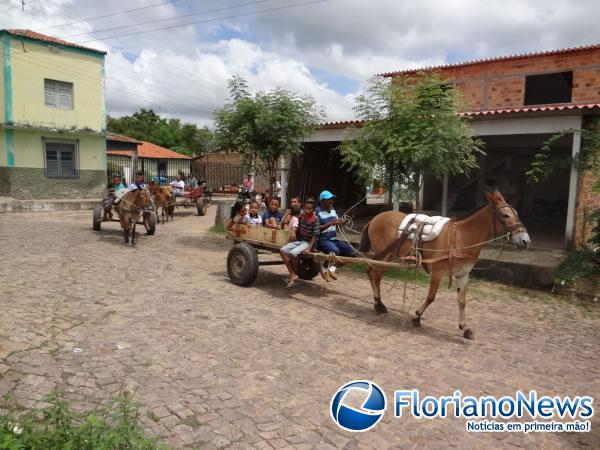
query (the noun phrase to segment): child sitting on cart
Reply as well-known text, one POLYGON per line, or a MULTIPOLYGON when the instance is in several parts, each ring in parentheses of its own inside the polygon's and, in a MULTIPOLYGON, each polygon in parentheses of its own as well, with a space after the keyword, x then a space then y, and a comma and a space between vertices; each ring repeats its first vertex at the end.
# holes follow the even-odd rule
POLYGON ((266 227, 276 229, 280 229, 281 227, 282 214, 279 211, 279 199, 274 198, 269 201, 269 208, 264 213, 262 218, 263 220, 263 225, 266 227))
POLYGON ((230 213, 230 218, 227 224, 226 230, 229 232, 236 231, 237 226, 244 223, 244 218, 247 212, 246 205, 242 202, 236 202, 233 206, 230 213))
POLYGON ((298 259, 300 255, 309 253, 314 249, 319 233, 319 217, 314 213, 316 202, 312 199, 307 199, 304 204, 303 213, 298 217, 298 221, 290 221, 290 239, 289 243, 282 247, 280 251, 283 261, 289 272, 289 281, 287 285, 289 287, 293 286, 299 278, 297 274, 298 270, 298 259))
POLYGON ((263 226, 263 221, 262 217, 258 213, 260 207, 259 203, 255 201, 249 204, 249 209, 248 213, 244 216, 243 223, 252 226, 263 226))

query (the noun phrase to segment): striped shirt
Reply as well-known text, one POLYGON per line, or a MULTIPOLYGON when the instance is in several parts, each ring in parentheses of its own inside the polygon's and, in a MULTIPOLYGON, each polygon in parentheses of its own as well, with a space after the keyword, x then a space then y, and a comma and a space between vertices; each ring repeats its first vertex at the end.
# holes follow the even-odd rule
POLYGON ((305 214, 300 215, 298 219, 297 240, 310 242, 313 236, 319 236, 319 228, 320 224, 319 219, 317 215, 313 213, 312 215, 308 216, 305 214))
MULTIPOLYGON (((320 207, 318 207, 315 211, 319 218, 320 223, 324 225, 325 224, 329 223, 338 218, 337 214, 334 208, 329 211, 325 210, 320 207)), ((332 240, 337 239, 336 229, 336 225, 331 225, 320 233, 319 240, 327 239, 332 240)))

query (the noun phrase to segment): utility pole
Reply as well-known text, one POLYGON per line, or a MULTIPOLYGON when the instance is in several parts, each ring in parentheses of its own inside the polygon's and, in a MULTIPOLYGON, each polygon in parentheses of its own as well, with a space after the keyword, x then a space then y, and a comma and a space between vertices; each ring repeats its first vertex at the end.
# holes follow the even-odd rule
POLYGON ((25 0, 21 0, 22 8, 23 13, 25 9, 25 0))

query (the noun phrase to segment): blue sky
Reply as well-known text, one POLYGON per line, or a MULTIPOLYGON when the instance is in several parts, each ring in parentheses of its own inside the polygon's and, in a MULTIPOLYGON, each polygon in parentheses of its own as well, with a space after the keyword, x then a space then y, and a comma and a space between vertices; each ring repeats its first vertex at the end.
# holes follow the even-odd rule
POLYGON ((600 12, 600 2, 588 0, 421 0, 417 2, 404 0, 324 0, 307 4, 308 0, 170 0, 28 0, 22 13, 19 0, 0 0, 0 26, 31 29, 108 51, 106 65, 107 110, 114 115, 128 114, 142 107, 160 110, 163 114, 199 123, 211 124, 212 112, 227 100, 226 82, 234 74, 244 75, 253 91, 282 87, 313 98, 325 108, 329 120, 352 119, 354 98, 364 90, 368 79, 376 73, 538 50, 569 47, 600 42, 600 28, 596 25, 600 12), (95 33, 109 27, 125 27, 118 30, 95 33), (175 26, 168 30, 148 31, 163 26, 175 26), (85 20, 107 14, 115 14, 99 20, 85 20), (224 9, 207 15, 208 9, 224 9), (202 19, 203 24, 185 25, 202 19), (113 38, 116 34, 137 34, 113 38), (117 14, 134 8, 138 11, 117 14), (183 19, 183 14, 197 14, 183 19))

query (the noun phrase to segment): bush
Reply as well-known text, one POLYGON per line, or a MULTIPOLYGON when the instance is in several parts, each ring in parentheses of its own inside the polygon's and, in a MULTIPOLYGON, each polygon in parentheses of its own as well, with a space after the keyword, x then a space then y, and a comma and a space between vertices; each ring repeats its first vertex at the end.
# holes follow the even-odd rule
POLYGON ((555 285, 570 288, 576 288, 579 284, 590 285, 593 290, 596 286, 597 281, 600 277, 600 258, 592 252, 587 250, 577 250, 569 253, 565 259, 561 263, 557 270, 555 277, 555 285))
POLYGON ((74 411, 60 393, 54 391, 45 401, 50 405, 41 410, 18 413, 5 396, 2 408, 8 410, 9 414, 0 417, 0 449, 7 449, 144 449, 155 449, 159 448, 154 440, 146 439, 138 422, 139 414, 137 405, 131 402, 129 395, 123 394, 110 402, 106 407, 82 414, 74 411))

